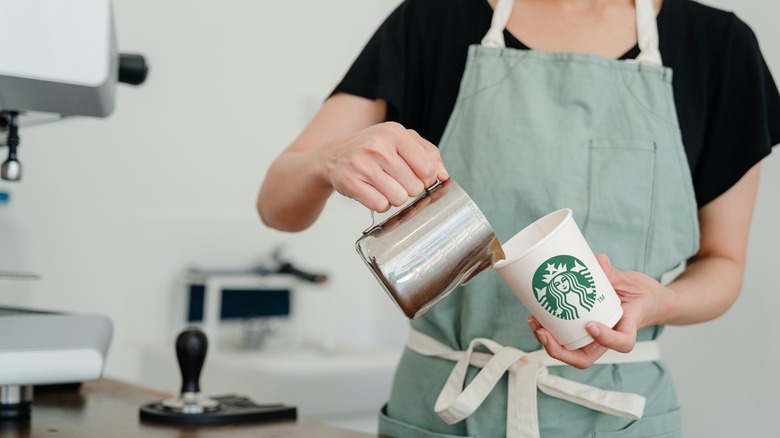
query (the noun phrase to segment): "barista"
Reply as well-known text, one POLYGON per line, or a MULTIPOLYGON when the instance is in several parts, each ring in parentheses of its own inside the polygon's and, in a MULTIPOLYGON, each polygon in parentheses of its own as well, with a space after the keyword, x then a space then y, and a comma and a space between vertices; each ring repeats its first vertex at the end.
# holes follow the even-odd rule
POLYGON ((453 177, 480 206, 502 242, 545 213, 569 206, 590 244, 623 302, 624 316, 614 329, 593 322, 587 329, 596 342, 569 352, 548 331, 539 325, 493 272, 482 274, 412 323, 412 339, 400 362, 389 401, 380 414, 380 434, 399 437, 516 436, 574 437, 603 432, 636 436, 680 436, 680 413, 671 378, 657 356, 632 351, 630 363, 614 364, 609 351, 628 352, 657 338, 666 324, 685 325, 717 318, 731 306, 740 291, 749 229, 758 185, 760 162, 780 140, 780 97, 751 30, 737 16, 687 0, 496 0, 406 0, 384 22, 314 119, 270 168, 258 196, 258 210, 266 225, 289 231, 303 230, 314 222, 334 190, 378 212, 402 204, 435 181, 453 177), (454 366, 452 359, 470 362, 465 378, 489 389, 474 400, 444 385, 454 366), (687 260, 687 269, 668 286, 658 283, 663 272, 687 260), (476 340, 489 347, 493 359, 476 360, 470 348, 476 340), (539 383, 540 376, 550 375, 565 383, 551 387, 539 383), (543 349, 549 357, 531 361, 527 353, 543 349), (512 356, 517 361, 497 366, 494 359, 512 356), (551 357, 570 365, 553 367, 551 357), (644 397, 638 407, 630 395, 644 397))

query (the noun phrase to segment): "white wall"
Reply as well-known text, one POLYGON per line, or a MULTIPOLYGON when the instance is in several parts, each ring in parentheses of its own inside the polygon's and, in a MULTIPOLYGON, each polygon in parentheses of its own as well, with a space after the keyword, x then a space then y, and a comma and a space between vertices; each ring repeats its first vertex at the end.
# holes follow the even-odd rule
POLYGON ((332 278, 327 286, 302 292, 303 334, 315 342, 332 345, 402 344, 407 329, 405 321, 358 258, 353 244, 371 221, 369 211, 345 199, 333 198, 319 224, 300 234, 277 233, 262 226, 253 207, 256 194, 268 165, 303 127, 341 77, 382 18, 396 5, 394 1, 361 2, 342 0, 324 2, 232 1, 217 2, 116 0, 114 9, 120 51, 144 53, 151 68, 148 81, 140 87, 119 86, 116 112, 108 119, 81 118, 22 130, 21 160, 26 174, 21 184, 0 183, 0 190, 12 191, 12 210, 26 230, 30 267, 43 275, 42 281, 26 285, 31 292, 0 294, 0 302, 49 309, 108 314, 116 328, 106 374, 132 380, 138 377, 138 347, 149 343, 170 342, 170 305, 175 277, 187 267, 242 268, 265 259, 277 245, 285 247, 284 255, 300 266, 327 272, 332 278))
MULTIPOLYGON (((333 198, 318 224, 302 234, 283 234, 261 227, 253 207, 256 191, 271 160, 293 139, 342 75, 382 18, 392 9, 396 0, 368 1, 341 0, 296 2, 234 0, 219 2, 115 0, 115 14, 120 50, 143 52, 151 66, 149 81, 139 88, 120 87, 116 112, 108 119, 78 119, 22 131, 21 157, 26 176, 20 184, 0 183, 0 190, 11 189, 13 212, 26 229, 30 265, 44 277, 21 292, 0 294, 0 302, 66 311, 97 312, 110 316, 117 327, 106 374, 133 381, 138 379, 139 346, 170 341, 170 304, 175 276, 187 267, 243 267, 261 259, 277 246, 283 244, 289 257, 303 266, 327 271, 333 279, 327 288, 302 292, 303 334, 318 343, 343 345, 402 344, 406 330, 404 319, 372 279, 354 251, 353 243, 370 221, 367 211, 342 198, 333 198)), ((780 295, 770 276, 780 235, 774 219, 780 215, 780 202, 772 191, 780 182, 780 158, 773 156, 766 161, 753 229, 744 293, 732 310, 717 321, 692 327, 670 328, 664 337, 664 354, 679 387, 687 437, 763 436, 775 424, 780 405, 772 394, 780 391, 780 380, 773 371, 780 359, 780 326, 774 317, 780 295)), ((754 28, 776 79, 780 82, 780 32, 775 23, 780 14, 778 3, 755 0, 708 0, 714 6, 734 10, 754 28)))

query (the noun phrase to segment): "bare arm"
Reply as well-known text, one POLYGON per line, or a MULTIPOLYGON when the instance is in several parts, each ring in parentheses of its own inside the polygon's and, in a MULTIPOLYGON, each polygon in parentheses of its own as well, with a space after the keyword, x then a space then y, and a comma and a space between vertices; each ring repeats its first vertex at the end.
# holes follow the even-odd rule
POLYGON ((760 164, 757 164, 742 177, 739 182, 725 193, 699 210, 699 217, 701 233, 701 246, 697 255, 690 260, 686 270, 673 282, 667 286, 672 292, 664 306, 665 312, 658 322, 675 325, 685 325, 714 319, 724 313, 735 301, 742 287, 744 269, 749 231, 759 182, 760 164))
POLYGON ((306 228, 314 222, 321 212, 333 189, 317 168, 315 147, 334 138, 355 132, 383 121, 386 113, 386 103, 381 100, 369 100, 347 95, 336 95, 327 100, 309 124, 293 143, 277 158, 269 169, 259 192, 256 206, 261 218, 266 225, 286 231, 298 231, 306 228))
POLYGON ((411 196, 417 195, 438 178, 444 181, 447 177, 437 148, 414 132, 396 123, 381 123, 386 117, 386 101, 372 100, 345 94, 337 94, 327 100, 315 117, 299 136, 272 164, 261 187, 257 200, 257 209, 264 223, 271 227, 286 231, 300 231, 314 223, 334 190, 363 204, 376 211, 386 211, 391 205, 400 206, 411 196))
POLYGON ((699 210, 701 237, 700 251, 690 260, 685 271, 669 285, 663 286, 647 275, 637 272, 623 272, 614 267, 603 253, 598 256, 601 265, 621 299, 625 315, 613 329, 592 321, 585 328, 596 341, 580 349, 571 351, 567 350, 545 329, 533 318, 529 319, 530 326, 551 356, 579 368, 587 368, 608 349, 624 352, 631 351, 635 345, 637 331, 644 327, 660 324, 683 325, 707 321, 722 315, 735 301, 741 291, 749 231, 758 187, 760 163, 750 170, 729 190, 699 210))

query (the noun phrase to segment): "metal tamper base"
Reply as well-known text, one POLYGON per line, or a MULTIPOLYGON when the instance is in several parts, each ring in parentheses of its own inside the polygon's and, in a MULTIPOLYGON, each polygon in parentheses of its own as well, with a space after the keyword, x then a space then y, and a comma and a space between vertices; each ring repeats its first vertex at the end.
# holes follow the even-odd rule
POLYGON ((179 335, 176 342, 177 357, 182 376, 182 388, 179 396, 144 405, 140 409, 140 420, 172 424, 206 425, 230 424, 244 422, 251 422, 293 420, 297 419, 297 411, 295 407, 279 404, 258 405, 248 398, 231 394, 212 398, 200 393, 199 380, 205 358, 208 344, 205 334, 196 328, 188 328, 179 335))

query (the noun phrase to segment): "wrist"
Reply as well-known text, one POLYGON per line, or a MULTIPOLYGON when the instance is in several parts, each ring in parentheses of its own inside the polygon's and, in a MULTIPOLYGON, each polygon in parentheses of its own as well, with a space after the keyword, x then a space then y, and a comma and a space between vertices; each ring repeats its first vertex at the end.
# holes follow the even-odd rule
POLYGON ((299 158, 305 162, 304 168, 308 174, 308 177, 320 188, 331 191, 333 187, 330 176, 330 172, 327 160, 323 151, 327 145, 323 145, 306 151, 299 152, 299 158))
POLYGON ((659 295, 659 303, 655 317, 652 325, 660 325, 673 324, 680 314, 682 306, 681 296, 678 292, 666 286, 661 286, 661 291, 659 295))

